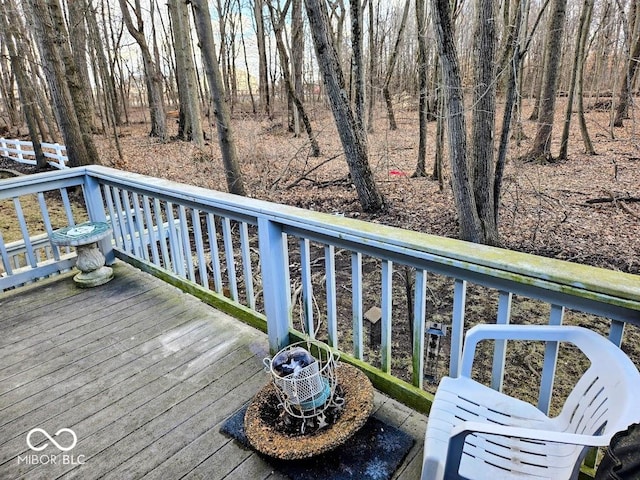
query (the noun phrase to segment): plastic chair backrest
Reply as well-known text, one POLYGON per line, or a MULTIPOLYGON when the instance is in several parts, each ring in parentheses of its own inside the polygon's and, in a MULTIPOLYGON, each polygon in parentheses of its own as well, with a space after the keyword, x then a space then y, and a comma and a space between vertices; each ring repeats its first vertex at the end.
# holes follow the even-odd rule
POLYGON ((558 420, 564 423, 562 430, 573 433, 593 435, 605 434, 612 435, 640 418, 640 410, 634 404, 640 396, 640 374, 629 358, 616 346, 605 337, 594 335, 589 331, 574 331, 567 340, 576 345, 588 358, 591 364, 585 373, 577 383, 567 399, 558 420))

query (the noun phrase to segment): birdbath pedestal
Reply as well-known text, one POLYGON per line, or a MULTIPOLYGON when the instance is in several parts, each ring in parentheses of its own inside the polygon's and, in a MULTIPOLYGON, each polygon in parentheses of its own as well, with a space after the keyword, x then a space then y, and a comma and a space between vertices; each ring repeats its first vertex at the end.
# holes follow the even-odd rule
POLYGON ((105 258, 96 243, 111 235, 112 230, 109 224, 105 222, 86 222, 81 224, 67 227, 54 231, 51 237, 51 242, 58 246, 73 246, 77 248, 77 255, 76 266, 81 272, 74 276, 74 280, 79 287, 85 288, 97 286, 107 283, 113 278, 113 269, 105 265, 105 258))

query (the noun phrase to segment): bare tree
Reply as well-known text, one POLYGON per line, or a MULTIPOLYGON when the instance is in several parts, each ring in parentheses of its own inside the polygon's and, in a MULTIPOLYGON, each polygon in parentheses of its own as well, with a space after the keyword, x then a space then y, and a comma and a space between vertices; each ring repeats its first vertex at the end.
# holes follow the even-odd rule
MULTIPOLYGON (((587 32, 581 33, 581 39, 583 43, 580 48, 582 56, 581 60, 578 64, 577 81, 577 100, 578 120, 586 154, 592 155, 596 154, 593 144, 589 135, 586 123, 584 111, 584 96, 583 92, 584 86, 584 76, 585 52, 586 48, 587 32)), ((591 24, 591 19, 593 11, 593 0, 585 0, 585 8, 588 9, 584 24, 585 27, 591 24)))
POLYGON ((563 129, 561 140, 561 145, 558 160, 567 160, 568 150, 569 132, 573 110, 574 96, 576 88, 576 81, 581 69, 580 65, 584 63, 584 51, 589 30, 591 17, 591 12, 593 8, 593 0, 584 0, 580 19, 579 32, 576 41, 573 66, 571 76, 563 129))
POLYGON ((181 0, 168 0, 169 10, 171 15, 175 46, 174 51, 176 63, 176 78, 180 103, 178 136, 187 140, 191 140, 195 144, 202 147, 204 143, 201 115, 196 79, 188 8, 187 4, 181 0))
POLYGON ((355 118, 360 125, 364 135, 366 135, 365 98, 364 63, 363 56, 363 8, 360 4, 360 0, 350 0, 352 48, 351 64, 353 76, 354 90, 355 118))
POLYGON ((567 0, 553 0, 553 6, 546 38, 545 62, 543 84, 540 99, 540 107, 537 132, 530 149, 525 156, 526 160, 545 163, 553 160, 551 153, 551 141, 555 108, 558 76, 562 43, 562 33, 564 28, 567 0))
POLYGON ((461 237, 466 240, 478 243, 498 244, 496 217, 494 213, 493 164, 493 141, 495 125, 495 56, 496 34, 494 27, 495 11, 493 0, 478 0, 476 7, 475 29, 473 35, 474 78, 472 83, 477 86, 474 91, 470 148, 468 149, 462 81, 454 34, 451 6, 449 0, 431 0, 433 21, 442 68, 442 76, 446 91, 449 154, 452 171, 452 187, 457 211, 461 237))
MULTIPOLYGON (((400 44, 402 40, 403 34, 406 26, 410 3, 410 0, 405 0, 405 2, 396 39, 388 61, 385 77, 382 88, 383 95, 386 103, 388 120, 390 130, 396 130, 398 126, 396 122, 389 88, 398 58, 400 44)), ((416 12, 422 11, 421 18, 422 24, 419 19, 417 22, 418 26, 418 38, 419 46, 418 61, 419 75, 422 75, 422 55, 426 53, 421 50, 424 45, 421 40, 421 35, 425 35, 421 28, 421 24, 424 28, 424 2, 421 0, 416 0, 416 12)), ((426 78, 426 60, 424 60, 425 69, 424 72, 426 78)), ((418 20, 418 15, 415 16, 418 20)), ((422 91, 419 93, 422 95, 422 91)))
POLYGON ((90 154, 85 143, 84 133, 77 112, 77 107, 74 103, 67 78, 67 73, 60 47, 60 33, 48 4, 51 0, 30 0, 31 16, 34 28, 34 34, 39 47, 41 60, 53 102, 57 121, 62 133, 69 157, 69 165, 73 167, 94 163, 98 161, 97 154, 93 155, 90 154))
POLYGON ((386 208, 385 201, 375 182, 368 160, 366 136, 362 125, 357 119, 350 106, 344 83, 344 78, 338 55, 329 30, 329 20, 324 0, 305 0, 305 5, 310 25, 317 58, 332 109, 333 115, 345 154, 351 177, 357 191, 360 203, 364 211, 377 212, 386 208))
POLYGON ((264 113, 271 117, 271 104, 269 87, 267 61, 264 24, 263 9, 264 4, 262 0, 255 0, 254 5, 254 15, 256 23, 256 37, 258 50, 259 68, 259 102, 264 113))
POLYGON ((162 91, 162 85, 163 81, 161 73, 156 62, 154 61, 145 36, 143 15, 140 0, 135 0, 135 5, 133 11, 136 18, 136 24, 134 25, 127 0, 119 0, 124 22, 129 32, 140 48, 144 67, 146 87, 151 119, 151 127, 150 136, 157 137, 163 141, 167 139, 166 119, 164 109, 164 103, 162 91))
MULTIPOLYGON (((316 157, 320 155, 320 149, 309 119, 302 102, 295 90, 289 69, 289 59, 282 36, 286 12, 287 11, 277 12, 270 2, 268 4, 276 41, 276 45, 280 56, 282 75, 288 95, 294 105, 294 109, 301 118, 309 139, 311 146, 312 156, 316 157)), ((288 2, 285 9, 289 6, 288 2)))
POLYGON ((15 77, 22 109, 32 142, 35 155, 37 168, 43 170, 46 166, 46 161, 38 134, 37 118, 38 114, 34 104, 35 95, 31 80, 27 74, 23 59, 25 58, 20 53, 25 47, 21 33, 22 21, 13 0, 6 0, 1 4, 0 19, 0 34, 7 48, 13 73, 15 77))
MULTIPOLYGON (((428 81, 427 76, 427 56, 426 21, 425 0, 415 0, 415 7, 418 47, 418 85, 419 105, 418 109, 419 113, 418 123, 419 127, 419 139, 416 169, 412 176, 415 177, 426 177, 426 153, 427 131, 428 112, 427 85, 428 81)), ((439 164, 436 159, 436 163, 441 166, 441 161, 439 164)), ((393 122, 395 125, 395 118, 393 122)))
POLYGON ((206 74, 214 104, 214 113, 217 124, 218 138, 229 192, 238 195, 246 195, 245 189, 239 164, 233 132, 231 125, 229 108, 225 97, 224 88, 219 69, 218 64, 209 12, 208 0, 192 0, 191 4, 194 12, 195 25, 205 65, 206 74))
POLYGON ((629 22, 629 39, 634 38, 629 58, 625 66, 625 72, 621 83, 618 102, 613 123, 613 127, 622 127, 624 118, 626 118, 628 113, 628 108, 631 101, 631 88, 640 60, 640 10, 636 1, 632 1, 630 5, 629 22))

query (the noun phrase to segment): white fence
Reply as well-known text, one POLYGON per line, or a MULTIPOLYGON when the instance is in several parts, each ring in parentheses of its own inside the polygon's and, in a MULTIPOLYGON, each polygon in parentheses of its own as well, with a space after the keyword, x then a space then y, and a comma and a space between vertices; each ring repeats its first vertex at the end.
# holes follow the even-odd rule
MULTIPOLYGON (((20 163, 36 165, 36 160, 32 142, 14 139, 0 138, 0 155, 20 163)), ((42 142, 41 145, 44 155, 47 159, 47 163, 55 168, 62 169, 68 168, 66 164, 68 160, 66 153, 66 147, 57 143, 52 143, 42 142)))

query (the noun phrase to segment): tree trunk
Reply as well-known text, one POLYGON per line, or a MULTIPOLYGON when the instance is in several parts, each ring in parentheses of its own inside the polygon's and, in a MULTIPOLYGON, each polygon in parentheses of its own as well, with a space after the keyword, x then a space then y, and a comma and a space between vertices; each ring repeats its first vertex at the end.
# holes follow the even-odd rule
POLYGON ((322 73, 329 100, 348 164, 352 180, 355 186, 363 210, 369 212, 379 212, 386 208, 384 198, 375 183, 368 159, 366 135, 350 107, 344 84, 344 79, 337 52, 334 45, 328 28, 329 22, 324 0, 305 0, 305 4, 319 66, 322 73))
POLYGON ((432 16, 443 72, 443 82, 446 89, 448 128, 449 159, 452 171, 452 188, 458 217, 461 239, 483 244, 482 226, 477 212, 473 186, 470 176, 469 166, 467 158, 467 142, 463 90, 459 64, 455 44, 455 37, 449 0, 431 0, 432 10, 432 16))
POLYGON ((632 32, 636 32, 635 40, 632 47, 630 57, 626 66, 626 74, 623 75, 620 90, 618 103, 613 124, 614 127, 623 127, 623 120, 628 116, 628 108, 631 101, 631 97, 632 83, 637 69, 640 62, 640 21, 636 20, 638 14, 637 11, 638 7, 636 2, 632 2, 630 9, 630 16, 633 20, 630 24, 630 39, 634 36, 632 32))
MULTIPOLYGON (((578 120, 586 154, 595 155, 596 153, 590 138, 587 127, 584 112, 584 100, 583 90, 584 80, 583 75, 585 60, 585 46, 583 43, 582 50, 583 54, 581 60, 578 65, 577 80, 577 100, 578 120)), ((591 18, 593 10, 593 0, 586 0, 584 5, 589 4, 588 17, 585 23, 587 25, 591 25, 591 18)), ((583 42, 586 42, 587 34, 585 33, 582 37, 583 42)))
POLYGON ((514 109, 517 101, 517 87, 521 77, 522 54, 520 48, 520 42, 523 20, 523 10, 525 7, 526 0, 516 0, 514 18, 512 22, 513 28, 511 32, 510 39, 513 45, 505 47, 511 52, 511 57, 506 65, 507 71, 506 95, 500 141, 499 145, 494 178, 494 215, 497 226, 499 223, 499 204, 503 175, 506 162, 506 158, 509 141, 514 109))
POLYGON ((54 105, 54 111, 64 139, 69 159, 69 166, 73 167, 87 165, 95 161, 88 154, 66 77, 63 59, 58 47, 58 38, 50 12, 44 0, 30 0, 34 30, 34 34, 38 43, 43 67, 54 105))
POLYGON ((227 21, 226 2, 224 8, 220 0, 216 0, 216 8, 218 20, 218 25, 220 43, 219 50, 220 53, 218 57, 221 70, 222 79, 227 99, 229 99, 231 94, 229 68, 227 57, 227 50, 228 52, 226 25, 227 21))
POLYGON ((494 144, 496 101, 496 51, 497 37, 495 29, 496 14, 494 6, 494 0, 478 0, 476 4, 476 12, 473 55, 474 73, 474 84, 471 135, 471 160, 473 168, 473 183, 476 207, 483 231, 483 243, 498 245, 498 235, 494 205, 497 200, 494 196, 494 144))
POLYGON ((375 84, 377 79, 376 74, 376 46, 374 26, 374 21, 373 0, 368 0, 368 16, 369 30, 368 34, 369 56, 369 79, 368 86, 369 88, 367 97, 368 101, 367 133, 374 133, 374 118, 375 96, 375 84))
POLYGON ((538 120, 538 129, 531 148, 525 156, 526 160, 544 163, 552 161, 551 150, 551 141, 555 109, 557 82, 562 45, 562 39, 565 20, 567 0, 554 0, 547 36, 543 85, 540 101, 540 110, 538 120))
MULTIPOLYGON (((403 10, 401 21, 395 43, 388 62, 387 69, 382 89, 386 104, 390 130, 396 130, 397 126, 394 114, 389 87, 397 61, 400 45, 406 25, 410 3, 410 0, 406 0, 403 10)), ((419 21, 417 23, 419 48, 418 59, 419 76, 422 71, 423 66, 421 59, 426 63, 426 60, 420 56, 426 52, 422 51, 423 44, 421 41, 422 32, 419 21)), ((418 2, 424 7, 424 1, 416 1, 416 10, 419 9, 418 2)), ((422 24, 424 26, 424 13, 423 11, 422 24)), ((418 17, 417 13, 416 18, 418 17)), ((425 71, 426 73, 426 64, 425 71)))
MULTIPOLYGON (((291 49, 291 73, 295 95, 301 102, 305 102, 303 76, 304 46, 304 34, 302 8, 302 0, 292 0, 291 28, 291 44, 296 47, 291 49)), ((294 110, 294 123, 296 135, 300 135, 300 120, 304 113, 296 107, 294 110)))
POLYGON ((230 120, 229 108, 225 98, 223 82, 220 75, 209 13, 208 0, 192 0, 191 4, 194 11, 195 25, 204 60, 206 73, 214 105, 214 113, 217 124, 218 138, 225 171, 226 179, 229 192, 238 195, 246 195, 236 151, 236 147, 230 120))
POLYGON ((318 142, 313 133, 311 123, 307 115, 302 102, 296 93, 289 70, 289 60, 283 39, 282 40, 283 29, 286 11, 279 14, 275 12, 275 9, 269 4, 270 13, 277 47, 280 56, 280 60, 282 71, 282 75, 287 91, 288 96, 294 105, 294 111, 298 112, 302 120, 311 145, 312 156, 317 157, 321 154, 318 142))
POLYGON ((94 110, 93 94, 89 81, 90 77, 89 75, 87 51, 87 25, 85 18, 87 11, 85 8, 85 2, 80 0, 68 1, 69 26, 69 36, 73 57, 78 75, 79 87, 86 97, 84 100, 87 118, 93 130, 94 110))
POLYGON ((363 30, 362 26, 363 18, 363 10, 360 4, 360 0, 350 0, 352 48, 352 65, 354 82, 355 100, 355 117, 364 135, 366 135, 365 86, 363 52, 363 30))
POLYGON ((150 136, 159 138, 162 142, 167 139, 166 120, 164 109, 164 101, 162 93, 162 76, 153 58, 144 34, 142 12, 140 5, 140 0, 136 0, 134 11, 137 22, 137 28, 133 24, 127 0, 119 0, 124 22, 130 34, 135 40, 140 48, 143 61, 151 121, 151 127, 150 136))
MULTIPOLYGON (((251 83, 251 78, 247 54, 246 44, 243 31, 245 29, 240 29, 240 35, 243 52, 243 56, 245 64, 246 74, 246 78, 248 91, 251 101, 252 109, 252 113, 255 115, 257 112, 256 104, 251 83)), ((242 9, 240 5, 240 0, 237 0, 238 4, 238 9, 239 21, 241 25, 243 24, 242 9)))
POLYGON ((4 104, 5 110, 9 118, 9 126, 17 126, 21 119, 18 110, 18 104, 19 100, 16 100, 15 93, 15 86, 14 84, 15 78, 12 74, 9 58, 5 51, 6 47, 4 44, 0 46, 0 89, 2 100, 4 104))
POLYGON ((569 92, 567 100, 567 105, 562 135, 560 152, 558 158, 560 160, 567 160, 569 133, 573 109, 573 103, 576 86, 576 80, 580 69, 580 65, 584 63, 584 51, 587 37, 589 32, 592 8, 594 0, 584 0, 580 18, 579 33, 576 39, 575 51, 573 67, 569 87, 569 92))
POLYGON ((46 159, 42 150, 41 143, 38 134, 38 127, 36 118, 37 112, 34 105, 35 97, 31 81, 26 74, 23 58, 18 52, 22 51, 25 47, 22 42, 21 34, 22 22, 14 5, 3 5, 2 11, 0 11, 0 33, 7 48, 13 73, 15 77, 19 95, 20 101, 29 132, 35 154, 37 169, 41 170, 47 167, 46 159))
POLYGON ((188 5, 182 0, 169 0, 168 4, 171 17, 175 44, 174 50, 176 62, 176 78, 180 103, 180 115, 183 120, 181 124, 182 129, 177 133, 181 138, 192 141, 195 145, 202 147, 204 143, 200 106, 196 80, 190 29, 188 5))
MULTIPOLYGON (((91 103, 91 94, 89 90, 89 83, 81 79, 82 72, 78 71, 76 60, 72 52, 62 11, 62 9, 58 0, 46 0, 47 5, 56 31, 56 40, 61 57, 64 65, 65 75, 69 90, 76 113, 87 153, 92 163, 96 163, 99 157, 93 138, 93 123, 91 103)), ((84 62, 86 66, 86 53, 84 62)))
POLYGON ((264 20, 263 13, 263 0, 255 0, 255 6, 256 36, 258 50, 259 68, 259 102, 264 113, 270 117, 271 115, 270 95, 269 88, 267 62, 267 58, 265 42, 264 20))
MULTIPOLYGON (((418 66, 419 102, 419 140, 417 162, 415 171, 411 177, 427 177, 426 166, 427 121, 428 122, 427 59, 425 4, 424 0, 415 0, 416 18, 416 22, 418 45, 418 56, 417 60, 418 66)), ((408 3, 408 1, 405 5, 405 10, 408 3)), ((436 156, 436 162, 439 157, 436 156)), ((442 162, 439 163, 441 168, 442 162)))

